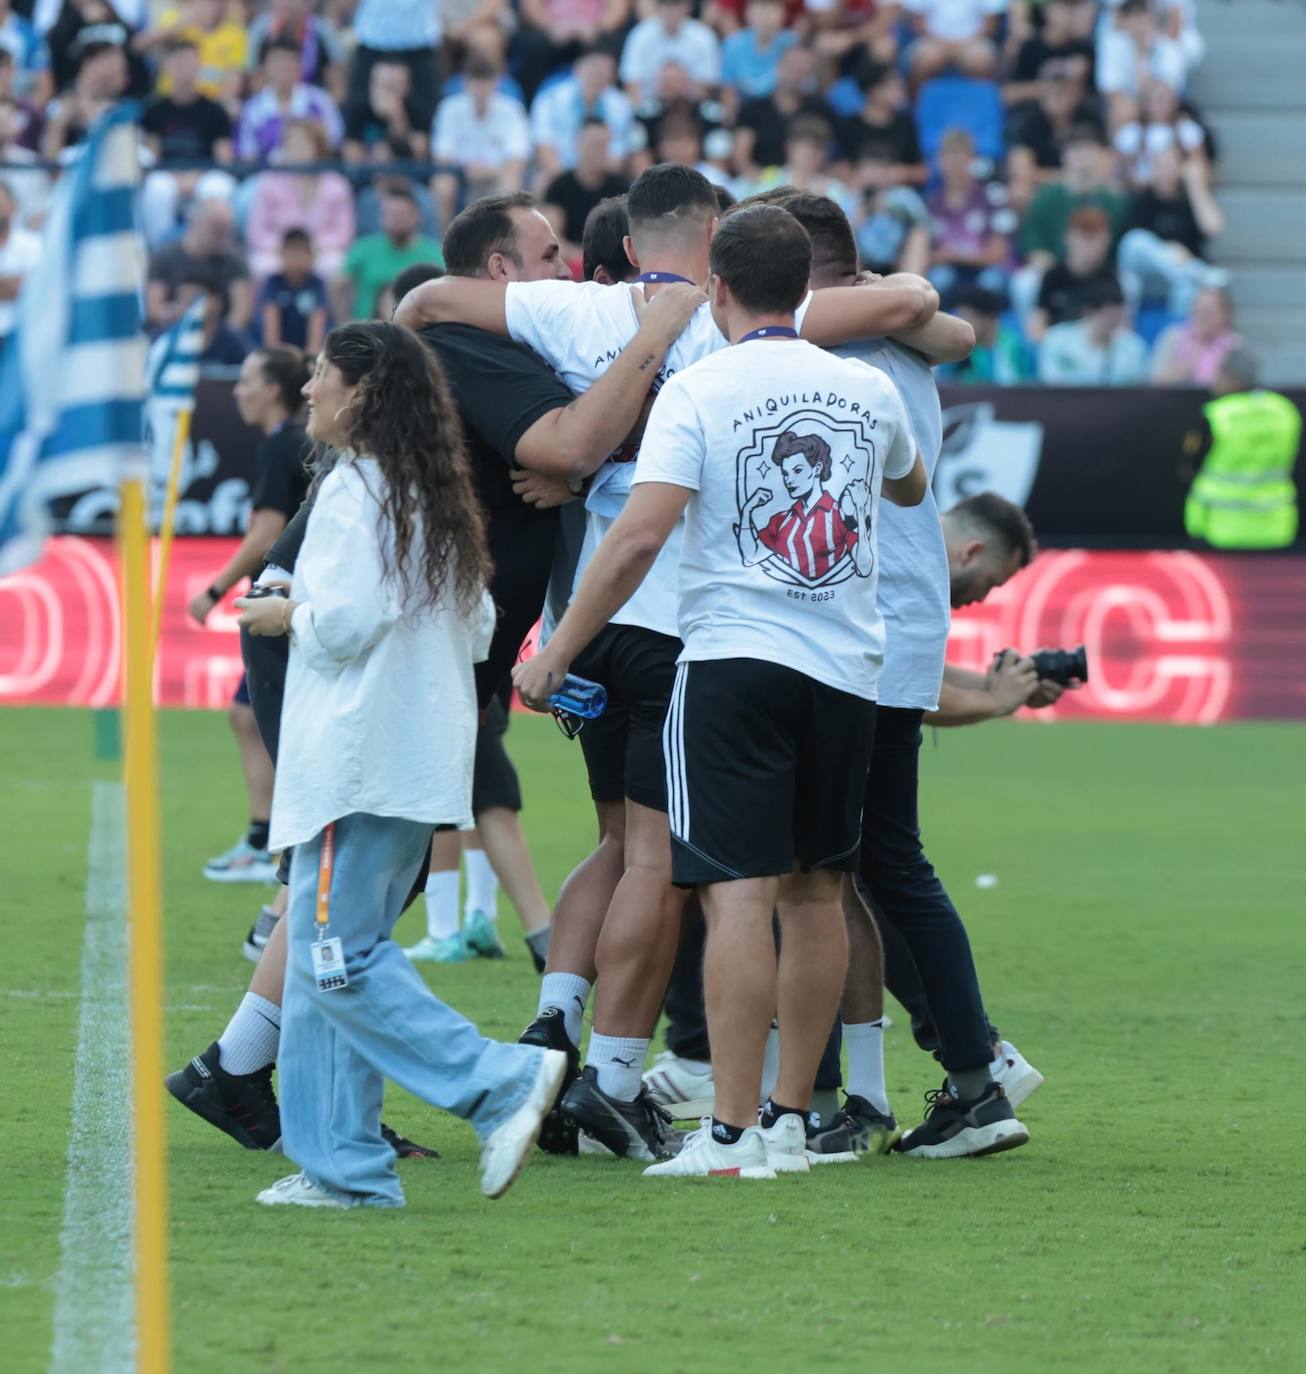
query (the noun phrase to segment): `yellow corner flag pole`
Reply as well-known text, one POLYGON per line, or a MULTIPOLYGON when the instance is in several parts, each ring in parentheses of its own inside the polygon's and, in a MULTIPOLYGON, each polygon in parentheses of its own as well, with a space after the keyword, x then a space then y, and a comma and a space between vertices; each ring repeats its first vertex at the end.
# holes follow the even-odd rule
POLYGON ((121 483, 120 546, 123 563, 125 786, 127 803, 128 881, 131 947, 131 1016, 134 1072, 137 1367, 140 1374, 166 1374, 169 1367, 167 1244, 167 1156, 162 1095, 163 1063, 163 971, 156 740, 150 624, 149 549, 144 480, 130 476, 121 483))
POLYGON ((151 663, 158 651, 171 547, 173 540, 183 454, 188 440, 194 409, 187 407, 178 413, 165 499, 160 528, 160 542, 150 629, 149 648, 151 663))

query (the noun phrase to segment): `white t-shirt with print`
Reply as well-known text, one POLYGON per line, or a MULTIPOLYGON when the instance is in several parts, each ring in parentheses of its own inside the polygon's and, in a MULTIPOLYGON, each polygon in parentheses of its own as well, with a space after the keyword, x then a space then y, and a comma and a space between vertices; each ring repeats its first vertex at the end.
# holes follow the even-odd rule
MULTIPOLYGON (((629 285, 545 281, 507 285, 506 314, 510 336, 540 354, 573 392, 583 393, 600 377, 637 333, 639 324, 629 285)), ((678 635, 677 570, 683 528, 680 524, 672 534, 639 588, 613 618, 613 623, 641 626, 672 637, 678 635)), ((599 543, 624 508, 629 493, 637 447, 629 444, 615 453, 595 474, 586 503, 587 524, 574 585, 578 584, 599 543)), ((656 392, 671 376, 728 344, 704 303, 666 355, 652 388, 656 392)))
POLYGON ((884 653, 885 631, 877 603, 877 533, 882 479, 904 477, 915 463, 915 442, 902 399, 887 375, 863 363, 836 357, 802 340, 761 338, 720 352, 667 380, 652 409, 636 465, 634 483, 661 482, 691 489, 680 561, 680 622, 684 662, 748 657, 787 666, 833 688, 874 701, 884 653))

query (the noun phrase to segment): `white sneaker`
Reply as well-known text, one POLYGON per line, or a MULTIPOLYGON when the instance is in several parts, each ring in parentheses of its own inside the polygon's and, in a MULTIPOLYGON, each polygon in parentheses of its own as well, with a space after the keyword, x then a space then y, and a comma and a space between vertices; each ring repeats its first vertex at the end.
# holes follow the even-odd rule
POLYGON ((276 884, 277 859, 265 849, 257 849, 243 836, 231 849, 207 862, 203 869, 203 876, 212 881, 226 883, 257 883, 276 884))
POLYGON ((488 1198, 498 1198, 508 1189, 523 1169, 539 1134, 543 1118, 554 1108, 567 1067, 567 1056, 559 1050, 545 1050, 542 1056, 534 1083, 523 1105, 485 1140, 481 1154, 481 1191, 488 1198))
POLYGON ((712 1112, 714 1101, 714 1079, 710 1065, 696 1070, 689 1066, 698 1062, 686 1060, 668 1051, 658 1055, 650 1068, 643 1076, 643 1082, 654 1102, 677 1120, 698 1120, 712 1112))
POLYGON ((774 1179, 777 1173, 770 1163, 766 1144, 758 1127, 747 1127, 737 1143, 728 1144, 713 1138, 711 1117, 703 1117, 699 1129, 687 1138, 680 1153, 673 1158, 650 1166, 643 1171, 645 1177, 730 1177, 752 1179, 774 1179))
POLYGON ((767 1163, 776 1173, 808 1173, 810 1167, 806 1143, 806 1126, 803 1118, 795 1113, 788 1113, 780 1117, 770 1128, 759 1125, 758 1129, 765 1143, 767 1163))
POLYGON ((256 1202, 266 1205, 292 1205, 320 1208, 349 1209, 359 1205, 362 1199, 326 1188, 302 1172, 281 1179, 257 1194, 256 1202))
POLYGON ((1003 1087, 1005 1094, 1013 1109, 1017 1108, 1045 1082, 1044 1076, 1028 1062, 1012 1044, 1004 1040, 1000 1042, 1000 1050, 991 1067, 991 1076, 1003 1087))

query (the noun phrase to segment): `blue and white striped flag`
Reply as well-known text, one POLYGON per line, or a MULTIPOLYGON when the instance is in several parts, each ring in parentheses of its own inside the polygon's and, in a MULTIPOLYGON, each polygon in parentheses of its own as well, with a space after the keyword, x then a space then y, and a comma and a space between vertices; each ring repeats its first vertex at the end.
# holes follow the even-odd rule
POLYGON ((148 367, 148 388, 151 401, 164 401, 183 408, 193 407, 199 377, 200 357, 204 348, 204 319, 206 296, 201 292, 174 324, 156 340, 150 351, 148 367))
POLYGON ((136 103, 127 102, 104 114, 91 131, 81 156, 64 174, 54 192, 42 238, 42 257, 22 286, 14 328, 0 360, 0 574, 34 562, 49 531, 48 503, 57 497, 117 483, 128 470, 144 475, 143 412, 146 349, 141 306, 142 248, 137 228, 137 196, 140 178, 136 103))

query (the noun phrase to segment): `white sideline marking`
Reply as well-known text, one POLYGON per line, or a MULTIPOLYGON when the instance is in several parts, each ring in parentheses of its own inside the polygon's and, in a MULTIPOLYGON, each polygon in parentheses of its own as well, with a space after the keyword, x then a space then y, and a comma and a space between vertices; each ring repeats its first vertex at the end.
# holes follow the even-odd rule
POLYGON ((50 1374, 128 1374, 134 1365, 133 1198, 131 1102, 125 903, 123 791, 120 782, 97 781, 93 784, 91 829, 88 845, 85 928, 81 964, 81 999, 59 1263, 56 1279, 50 1374))

